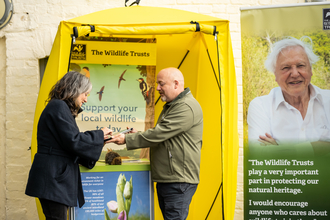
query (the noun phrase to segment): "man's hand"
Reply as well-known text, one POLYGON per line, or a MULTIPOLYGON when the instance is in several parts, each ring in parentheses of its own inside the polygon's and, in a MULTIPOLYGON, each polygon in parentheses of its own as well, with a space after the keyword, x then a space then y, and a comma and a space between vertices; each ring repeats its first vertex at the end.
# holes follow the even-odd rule
POLYGON ((125 134, 118 134, 114 136, 113 136, 111 140, 110 140, 105 143, 114 143, 118 145, 122 145, 126 143, 125 138, 125 134))
POLYGON ((265 132, 265 136, 260 135, 258 141, 262 143, 260 144, 261 146, 272 145, 278 145, 278 143, 276 141, 270 134, 266 133, 265 132))

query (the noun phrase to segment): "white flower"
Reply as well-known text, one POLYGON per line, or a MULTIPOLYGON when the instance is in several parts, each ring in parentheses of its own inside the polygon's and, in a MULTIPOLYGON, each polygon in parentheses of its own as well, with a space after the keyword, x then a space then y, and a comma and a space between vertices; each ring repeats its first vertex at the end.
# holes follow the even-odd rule
POLYGON ((131 194, 131 186, 130 182, 127 181, 125 185, 124 191, 124 195, 125 199, 130 199, 132 195, 131 194))
POLYGON ((117 186, 119 186, 121 192, 123 192, 126 180, 125 175, 124 174, 120 174, 118 179, 117 186))
POLYGON ((118 206, 117 202, 112 200, 113 201, 109 201, 107 204, 109 210, 113 213, 117 213, 118 206))

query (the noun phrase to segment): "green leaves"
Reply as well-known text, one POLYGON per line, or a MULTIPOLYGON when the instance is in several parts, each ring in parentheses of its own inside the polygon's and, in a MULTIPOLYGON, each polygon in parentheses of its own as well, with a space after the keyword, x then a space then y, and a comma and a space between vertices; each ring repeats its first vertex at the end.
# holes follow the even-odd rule
POLYGON ((111 220, 105 208, 104 210, 105 220, 111 220))

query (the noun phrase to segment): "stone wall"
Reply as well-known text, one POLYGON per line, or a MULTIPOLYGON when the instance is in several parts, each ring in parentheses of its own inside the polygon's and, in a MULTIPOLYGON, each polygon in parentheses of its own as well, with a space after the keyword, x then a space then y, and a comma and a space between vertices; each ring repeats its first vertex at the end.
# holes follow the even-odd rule
POLYGON ((5 143, 6 137, 5 115, 6 111, 5 112, 6 104, 6 72, 5 67, 6 63, 5 40, 5 38, 0 38, 0 199, 0 219, 5 219, 5 207, 6 201, 5 197, 6 185, 6 163, 5 159, 6 145, 5 143))
MULTIPOLYGON (((34 199, 24 195, 26 182, 31 163, 30 148, 35 106, 40 85, 38 60, 49 56, 53 41, 60 21, 69 19, 86 14, 110 8, 124 6, 124 0, 105 0, 101 1, 87 0, 14 0, 14 14, 9 24, 0 31, 0 220, 18 220, 23 219, 34 220, 38 219, 34 199)), ((302 3, 305 0, 141 0, 140 5, 144 6, 167 7, 195 12, 229 20, 236 69, 239 106, 239 129, 240 141, 237 200, 235 214, 235 220, 243 219, 243 158, 242 87, 242 71, 240 31, 240 7, 302 3)))

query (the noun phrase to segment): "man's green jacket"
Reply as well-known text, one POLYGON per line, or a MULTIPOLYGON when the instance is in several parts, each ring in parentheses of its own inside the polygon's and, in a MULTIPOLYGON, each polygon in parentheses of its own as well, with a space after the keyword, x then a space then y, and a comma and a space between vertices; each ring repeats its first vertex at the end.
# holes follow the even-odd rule
POLYGON ((202 144, 203 122, 203 115, 201 107, 191 93, 189 87, 181 93, 171 102, 165 104, 155 127, 144 132, 139 132, 125 135, 127 150, 142 148, 146 148, 150 147, 150 156, 151 174, 153 182, 161 182, 165 183, 174 182, 183 182, 195 184, 199 184, 200 157, 202 144))

